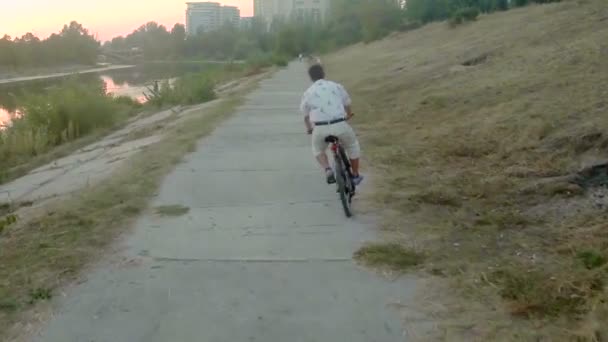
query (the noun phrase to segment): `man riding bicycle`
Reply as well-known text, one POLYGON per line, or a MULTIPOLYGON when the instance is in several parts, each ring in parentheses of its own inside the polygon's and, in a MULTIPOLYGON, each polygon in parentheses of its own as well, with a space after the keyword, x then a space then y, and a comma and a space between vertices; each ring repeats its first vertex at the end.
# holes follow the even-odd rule
POLYGON ((354 131, 346 121, 352 117, 351 100, 349 95, 342 85, 325 79, 325 73, 322 65, 316 64, 309 68, 309 75, 313 83, 306 91, 303 96, 300 108, 305 116, 305 123, 308 134, 312 134, 312 150, 317 160, 325 172, 327 183, 332 184, 337 182, 326 153, 328 146, 325 138, 331 135, 338 138, 346 150, 351 162, 353 181, 357 186, 362 182, 363 178, 359 173, 360 146, 354 131))

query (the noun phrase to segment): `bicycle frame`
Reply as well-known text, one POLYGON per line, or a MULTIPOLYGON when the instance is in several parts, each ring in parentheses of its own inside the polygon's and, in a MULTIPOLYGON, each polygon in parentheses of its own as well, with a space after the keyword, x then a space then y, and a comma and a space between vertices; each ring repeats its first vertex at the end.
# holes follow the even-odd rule
POLYGON ((331 143, 330 147, 335 158, 335 156, 339 156, 342 161, 344 164, 345 169, 347 172, 349 177, 352 178, 352 170, 351 166, 350 161, 343 148, 339 142, 335 142, 331 143))

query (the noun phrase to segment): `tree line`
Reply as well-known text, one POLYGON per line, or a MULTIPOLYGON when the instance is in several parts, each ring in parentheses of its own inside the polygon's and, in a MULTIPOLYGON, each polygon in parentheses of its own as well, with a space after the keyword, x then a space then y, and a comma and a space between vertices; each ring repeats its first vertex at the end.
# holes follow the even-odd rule
POLYGON ((507 10, 514 6, 523 6, 532 2, 541 3, 554 2, 560 0, 407 0, 402 7, 400 1, 392 0, 332 0, 328 17, 321 24, 312 18, 294 19, 277 18, 269 24, 255 17, 249 27, 241 28, 228 24, 212 32, 199 32, 193 35, 187 35, 183 25, 177 24, 170 30, 163 26, 152 22, 142 26, 127 36, 115 38, 103 46, 112 49, 126 49, 136 47, 143 50, 145 58, 149 60, 173 58, 192 59, 227 59, 256 60, 276 56, 292 57, 300 53, 323 52, 362 41, 368 42, 382 38, 392 32, 412 29, 433 21, 440 21, 461 16, 468 20, 475 19, 479 13, 488 13, 507 10))
POLYGON ((34 67, 65 65, 73 65, 78 64, 87 65, 96 64, 100 43, 82 25, 76 22, 72 22, 64 27, 59 33, 54 34, 43 40, 40 39, 31 33, 12 39, 10 36, 6 35, 0 39, 0 68, 5 69, 16 69, 34 67))
MULTIPOLYGON (((145 60, 230 59, 257 61, 279 56, 289 58, 301 53, 324 52, 361 41, 368 42, 381 38, 394 31, 411 29, 432 21, 437 21, 462 16, 467 20, 475 19, 479 12, 487 13, 506 10, 513 6, 523 6, 530 2, 545 3, 560 0, 408 0, 403 8, 396 0, 332 0, 329 14, 322 24, 310 18, 298 20, 277 19, 269 24, 258 18, 253 19, 250 26, 245 28, 227 24, 212 32, 199 32, 193 35, 187 35, 184 25, 176 24, 170 29, 153 21, 138 28, 128 35, 117 37, 104 44, 102 51, 122 51, 136 48, 142 51, 145 60)), ((73 64, 94 64, 100 51, 100 43, 80 24, 73 22, 43 41, 29 33, 20 38, 11 39, 7 36, 0 40, 0 67, 13 67, 73 64)))

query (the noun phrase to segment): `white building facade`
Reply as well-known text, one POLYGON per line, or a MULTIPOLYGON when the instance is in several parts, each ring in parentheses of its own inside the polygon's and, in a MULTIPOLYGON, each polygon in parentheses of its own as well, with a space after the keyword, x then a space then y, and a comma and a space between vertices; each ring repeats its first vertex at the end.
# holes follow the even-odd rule
POLYGON ((223 25, 227 23, 237 26, 240 24, 240 10, 238 7, 232 6, 222 6, 220 9, 220 21, 221 25, 223 25))
POLYGON ((220 25, 220 10, 221 6, 220 3, 214 2, 187 2, 186 19, 186 30, 188 35, 193 35, 201 31, 206 32, 216 30, 220 25))
POLYGON ((254 16, 256 17, 263 18, 266 23, 269 24, 276 19, 312 20, 321 21, 325 19, 330 9, 331 0, 254 0, 254 16))
POLYGON ((216 30, 226 23, 232 24, 236 26, 240 25, 240 11, 238 7, 232 6, 223 6, 217 2, 188 2, 186 12, 186 30, 188 35, 194 35, 200 32, 208 32, 216 30))

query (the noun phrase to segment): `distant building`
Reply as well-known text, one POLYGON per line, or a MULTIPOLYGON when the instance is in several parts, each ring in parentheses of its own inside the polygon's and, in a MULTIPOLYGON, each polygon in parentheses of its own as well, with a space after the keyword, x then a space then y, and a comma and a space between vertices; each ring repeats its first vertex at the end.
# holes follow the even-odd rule
POLYGON ((254 0, 254 17, 264 17, 265 8, 269 2, 270 1, 260 0, 254 0))
POLYGON ((240 11, 238 7, 232 6, 222 6, 220 9, 220 22, 222 25, 228 23, 237 26, 240 24, 240 11))
POLYGON ((220 11, 221 5, 216 2, 187 2, 186 19, 186 30, 188 35, 193 35, 200 31, 206 32, 215 30, 219 28, 221 22, 220 11))
POLYGON ((246 30, 251 29, 253 25, 253 17, 241 17, 240 20, 240 25, 239 25, 241 29, 246 30))
POLYGON ((294 19, 299 21, 308 20, 319 22, 324 21, 329 11, 330 5, 330 0, 295 0, 291 11, 291 15, 294 19))
POLYGON ((283 19, 308 20, 314 20, 321 21, 325 19, 329 11, 331 0, 254 0, 254 16, 261 18, 269 24, 274 20, 278 18, 283 19))

